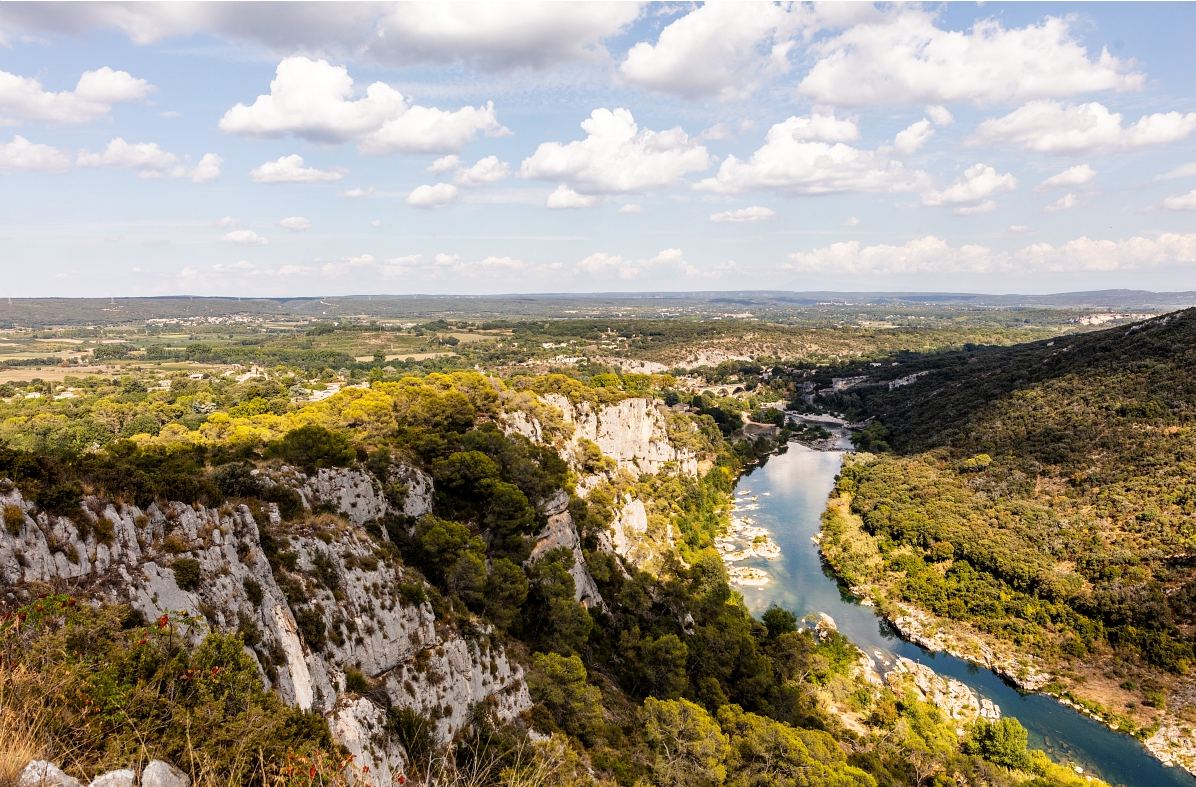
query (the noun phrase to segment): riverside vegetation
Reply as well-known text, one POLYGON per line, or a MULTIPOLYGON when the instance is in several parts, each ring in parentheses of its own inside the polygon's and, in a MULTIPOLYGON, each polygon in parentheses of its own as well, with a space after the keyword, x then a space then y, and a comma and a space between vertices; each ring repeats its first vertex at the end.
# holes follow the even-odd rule
POLYGON ((167 373, 168 387, 142 377, 82 380, 69 400, 9 392, 1 457, 6 585, 0 639, 0 783, 10 782, 30 758, 50 759, 80 778, 160 757, 176 764, 200 784, 372 784, 382 777, 433 784, 879 785, 1092 783, 1029 749, 1017 720, 952 720, 906 685, 864 681, 859 651, 832 630, 809 628, 778 608, 754 620, 731 589, 712 540, 727 523, 735 478, 776 444, 745 433, 739 413, 759 407, 751 397, 721 400, 680 388, 669 375, 498 375, 462 371, 374 380, 313 402, 294 398, 277 375, 235 382, 167 373), (610 529, 633 499, 647 511, 643 530, 626 527, 651 557, 632 561, 611 546, 610 529), (379 671, 368 646, 394 616, 422 634, 379 671), (191 612, 144 616, 171 602, 190 605, 191 612), (652 438, 627 449, 619 442, 642 428, 652 438), (459 680, 484 689, 454 703, 459 680), (609 430, 604 417, 640 418, 609 430))
POLYGON ((832 404, 857 416, 876 418, 858 435, 857 445, 866 451, 845 467, 824 524, 823 552, 844 582, 871 598, 909 634, 993 666, 1024 685, 1057 693, 1116 727, 1134 732, 1162 757, 1196 769, 1192 730, 1196 727, 1196 560, 1196 310, 1186 310, 1116 329, 1022 345, 905 358, 863 387, 835 395, 832 404), (926 371, 914 384, 890 388, 884 381, 926 371))

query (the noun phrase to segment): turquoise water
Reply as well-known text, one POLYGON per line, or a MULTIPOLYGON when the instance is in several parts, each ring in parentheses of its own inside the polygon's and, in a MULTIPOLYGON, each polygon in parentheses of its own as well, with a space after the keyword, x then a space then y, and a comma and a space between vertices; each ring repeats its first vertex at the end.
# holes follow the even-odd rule
POLYGON ((1114 732, 1043 694, 1023 695, 991 671, 945 654, 934 654, 901 639, 872 609, 855 603, 825 571, 812 537, 819 531, 820 518, 842 461, 842 451, 815 451, 794 442, 785 453, 771 457, 766 464, 742 478, 736 492, 757 498, 758 509, 745 512, 758 525, 768 530, 782 549, 782 557, 774 561, 753 560, 738 564, 762 568, 772 574, 772 583, 760 588, 743 588, 742 593, 750 609, 757 615, 774 602, 800 616, 821 612, 832 616, 840 631, 864 650, 884 662, 901 655, 931 667, 940 674, 956 678, 997 704, 1005 715, 1015 716, 1028 729, 1032 745, 1044 749, 1059 761, 1074 764, 1114 784, 1136 787, 1196 786, 1196 780, 1180 769, 1162 766, 1135 738, 1114 732))

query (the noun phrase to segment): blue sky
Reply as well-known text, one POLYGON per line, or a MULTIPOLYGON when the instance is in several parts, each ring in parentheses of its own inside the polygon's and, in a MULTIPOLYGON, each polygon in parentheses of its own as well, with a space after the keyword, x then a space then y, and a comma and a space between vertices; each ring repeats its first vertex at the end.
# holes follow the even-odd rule
POLYGON ((1038 292, 1107 288, 1196 289, 1196 54, 1190 44, 1194 4, 729 4, 69 4, 0 4, 0 272, 9 296, 202 294, 269 295, 747 289, 944 290, 1038 292))

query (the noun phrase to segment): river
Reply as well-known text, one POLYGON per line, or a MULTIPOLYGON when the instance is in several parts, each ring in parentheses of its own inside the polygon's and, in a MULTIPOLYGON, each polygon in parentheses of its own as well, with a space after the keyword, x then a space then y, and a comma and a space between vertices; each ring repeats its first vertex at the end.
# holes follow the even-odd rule
POLYGON ((870 607, 861 606, 842 592, 833 577, 825 570, 812 538, 819 530, 821 517, 843 458, 843 451, 817 451, 793 442, 785 453, 776 455, 741 479, 736 490, 740 502, 754 498, 758 508, 745 512, 758 526, 768 530, 781 549, 781 558, 769 561, 756 559, 737 564, 764 569, 773 579, 763 587, 740 588, 748 607, 757 615, 774 603, 800 616, 822 612, 832 616, 840 631, 880 662, 890 662, 899 655, 929 666, 942 675, 958 679, 998 705, 1004 715, 1014 716, 1028 729, 1031 745, 1045 750, 1057 761, 1073 764, 1113 784, 1129 787, 1195 787, 1196 779, 1179 769, 1167 767, 1154 759, 1136 739, 1113 731, 1044 694, 1022 694, 991 671, 946 654, 934 654, 904 640, 870 607))

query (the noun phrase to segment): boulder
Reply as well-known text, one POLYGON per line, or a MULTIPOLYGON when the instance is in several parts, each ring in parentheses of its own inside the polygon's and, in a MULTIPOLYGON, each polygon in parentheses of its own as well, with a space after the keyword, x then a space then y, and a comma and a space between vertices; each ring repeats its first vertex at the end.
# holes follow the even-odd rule
POLYGON ((84 787, 79 781, 68 775, 54 764, 44 760, 33 760, 22 771, 17 782, 18 787, 84 787))
POLYGON ((88 787, 135 787, 136 781, 136 777, 134 771, 130 769, 119 769, 102 774, 93 779, 88 787))
POLYGON ((141 787, 190 787, 191 780, 187 775, 167 762, 159 760, 152 760, 142 772, 141 787))

